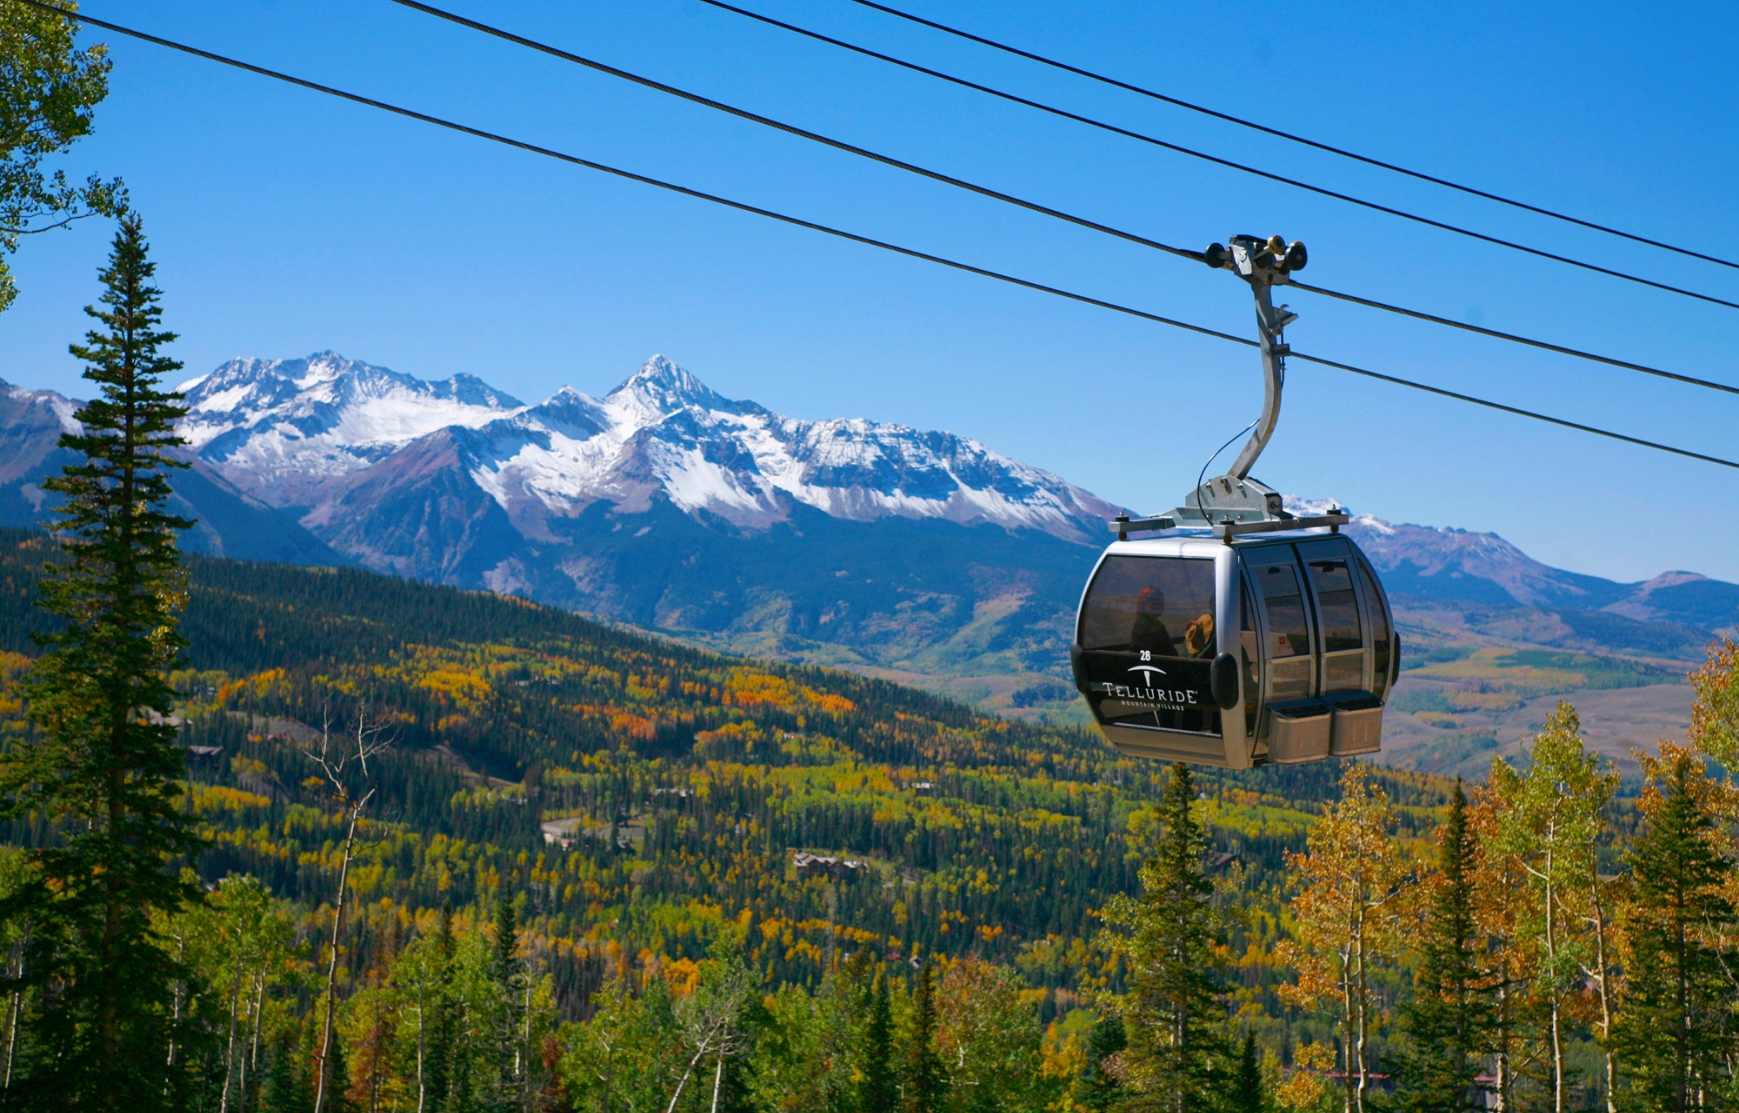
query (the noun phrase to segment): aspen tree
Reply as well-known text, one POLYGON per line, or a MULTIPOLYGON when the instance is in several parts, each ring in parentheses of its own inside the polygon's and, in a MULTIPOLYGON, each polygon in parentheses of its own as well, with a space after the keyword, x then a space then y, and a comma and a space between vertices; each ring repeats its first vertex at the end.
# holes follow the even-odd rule
POLYGON ((1585 749, 1575 708, 1561 701, 1523 755, 1531 761, 1521 774, 1500 760, 1493 765, 1493 789, 1510 801, 1499 831, 1499 851, 1510 854, 1525 872, 1532 896, 1519 923, 1518 942, 1535 951, 1533 989, 1544 1010, 1552 1112, 1567 1113, 1571 1080, 1566 1058, 1568 998, 1606 948, 1604 914, 1598 934, 1586 931, 1577 910, 1587 896, 1599 896, 1596 847, 1604 825, 1602 810, 1617 786, 1616 775, 1608 771, 1603 760, 1585 749))
POLYGON ((1342 777, 1340 799, 1327 807, 1308 835, 1306 852, 1287 854, 1288 867, 1298 878, 1299 890, 1289 903, 1297 937, 1279 946, 1276 954, 1296 970, 1295 980, 1279 989, 1283 999, 1307 1008, 1322 1008, 1333 1016, 1340 1035, 1340 1066, 1344 1076, 1344 1107, 1347 1113, 1364 1113, 1371 1072, 1370 1042, 1379 1019, 1370 986, 1377 965, 1392 963, 1402 938, 1401 902, 1414 872, 1394 837, 1395 818, 1385 792, 1371 784, 1368 766, 1353 762, 1342 777))
MULTIPOLYGON (((1532 953, 1518 943, 1520 926, 1530 899, 1526 874, 1516 857, 1502 849, 1501 836, 1511 803, 1496 786, 1512 783, 1498 771, 1473 793, 1468 811, 1469 828, 1478 849, 1474 868, 1475 917, 1483 946, 1485 975, 1493 995, 1491 1043, 1493 1108, 1507 1113, 1518 1108, 1519 1082, 1534 1079, 1542 1059, 1536 1034, 1534 1001, 1528 989, 1533 985, 1532 953)), ((1493 761, 1494 770, 1503 764, 1501 758, 1493 761)))
MULTIPOLYGON (((0 313, 14 302, 17 288, 6 257, 17 250, 22 236, 46 232, 95 215, 121 216, 127 209, 127 194, 119 179, 105 182, 93 174, 81 188, 68 180, 64 171, 45 172, 43 162, 91 132, 95 106, 106 97, 111 62, 106 45, 77 46, 79 25, 74 19, 19 3, 0 3, 0 134, 0 313)), ((67 11, 77 11, 77 3, 58 4, 67 11)))

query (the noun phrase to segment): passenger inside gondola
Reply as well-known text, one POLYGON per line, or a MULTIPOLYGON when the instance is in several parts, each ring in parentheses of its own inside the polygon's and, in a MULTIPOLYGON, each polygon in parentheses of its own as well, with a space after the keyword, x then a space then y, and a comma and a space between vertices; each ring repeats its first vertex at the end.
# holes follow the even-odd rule
POLYGON ((1185 633, 1185 644, 1188 656, 1199 658, 1210 658, 1214 656, 1216 646, 1214 617, 1208 613, 1204 613, 1189 623, 1185 633))
POLYGON ((1150 585, 1141 588, 1136 598, 1135 609, 1136 613, 1131 628, 1129 639, 1130 649, 1147 650, 1155 654, 1174 657, 1179 655, 1174 641, 1164 624, 1165 602, 1164 595, 1158 587, 1150 585))

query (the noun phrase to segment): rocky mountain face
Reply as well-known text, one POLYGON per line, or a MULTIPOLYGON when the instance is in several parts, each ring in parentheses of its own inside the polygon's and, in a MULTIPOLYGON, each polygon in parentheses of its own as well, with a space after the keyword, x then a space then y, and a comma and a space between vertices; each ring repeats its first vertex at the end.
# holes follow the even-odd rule
POLYGON ((467 375, 433 384, 326 352, 295 361, 236 360, 183 385, 190 411, 184 432, 200 456, 244 491, 301 515, 306 525, 371 564, 438 579, 458 567, 482 568, 483 579, 512 580, 527 555, 469 534, 438 529, 439 548, 419 543, 405 516, 435 510, 466 520, 492 517, 491 503, 530 545, 561 545, 562 524, 602 501, 624 515, 645 512, 656 499, 741 529, 760 530, 789 520, 798 505, 853 522, 898 517, 1035 530, 1073 542, 1096 538, 1113 506, 1069 484, 959 437, 862 420, 802 421, 781 416, 751 402, 725 399, 660 355, 600 400, 567 388, 530 407, 467 375), (472 547, 507 555, 485 567, 472 547))

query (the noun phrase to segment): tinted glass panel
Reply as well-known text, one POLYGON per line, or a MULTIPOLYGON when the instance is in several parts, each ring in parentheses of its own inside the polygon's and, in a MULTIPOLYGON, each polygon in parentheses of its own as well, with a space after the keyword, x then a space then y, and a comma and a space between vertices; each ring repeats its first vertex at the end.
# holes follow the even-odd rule
POLYGON ((1345 691, 1362 689, 1363 653, 1347 653, 1336 656, 1329 656, 1324 659, 1323 691, 1345 691))
POLYGON ((1254 565, 1251 570, 1263 599, 1268 622, 1269 658, 1282 658, 1310 653, 1310 642, 1304 601, 1295 566, 1289 562, 1280 564, 1254 565))
POLYGON ((1358 649, 1363 646, 1357 602, 1352 576, 1346 557, 1333 559, 1311 559, 1307 561, 1316 588, 1324 652, 1358 649))
POLYGON ((1355 564, 1366 599, 1373 628, 1373 644, 1374 650, 1372 691, 1381 698, 1387 686, 1391 664, 1392 636, 1389 616, 1384 605, 1382 595, 1373 573, 1363 559, 1357 559, 1355 564))
POLYGON ((1270 663, 1270 697, 1277 701, 1306 698, 1312 695, 1313 658, 1297 659, 1270 663))
POLYGON ((1078 633, 1080 644, 1086 650, 1132 650, 1149 655, 1142 658, 1184 656, 1210 659, 1215 654, 1214 618, 1215 606, 1214 563, 1210 560, 1113 556, 1104 560, 1087 594, 1078 633))

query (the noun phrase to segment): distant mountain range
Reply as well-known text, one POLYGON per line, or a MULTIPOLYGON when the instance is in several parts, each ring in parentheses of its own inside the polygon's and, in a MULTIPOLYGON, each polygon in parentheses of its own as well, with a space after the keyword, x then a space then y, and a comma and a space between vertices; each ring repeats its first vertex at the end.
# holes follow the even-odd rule
MULTIPOLYGON (((660 355, 600 399, 566 388, 531 406, 468 374, 435 383, 326 352, 295 360, 235 359, 181 386, 191 410, 184 427, 194 467, 177 481, 189 514, 203 522, 190 547, 232 557, 316 564, 345 562, 441 583, 512 593, 741 652, 862 668, 922 680, 984 706, 1012 708, 1070 704, 1065 650, 1075 601, 1117 507, 1061 479, 955 435, 863 420, 802 421, 719 395, 660 355)), ((1736 625, 1739 586, 1677 571, 1641 584, 1624 584, 1545 567, 1497 536, 1364 519, 1351 528, 1395 594, 1486 608, 1547 608, 1591 614, 1638 645, 1683 644, 1736 625)), ((54 392, 0 389, 0 524, 32 525, 44 516, 40 479, 63 461, 53 443, 77 405, 54 392)))
MULTIPOLYGON (((279 510, 239 491, 210 463, 189 453, 190 468, 173 476, 176 496, 172 510, 199 522, 183 539, 184 547, 196 552, 239 559, 314 565, 346 564, 347 560, 279 510)), ((35 527, 47 520, 51 496, 39 486, 48 475, 58 474, 63 465, 82 461, 57 445, 61 434, 80 428, 73 416, 80 404, 53 391, 33 391, 0 381, 0 525, 35 527)))

